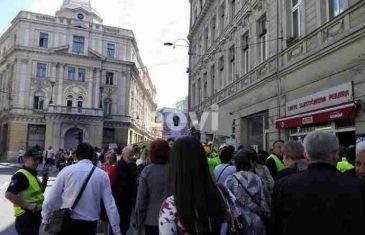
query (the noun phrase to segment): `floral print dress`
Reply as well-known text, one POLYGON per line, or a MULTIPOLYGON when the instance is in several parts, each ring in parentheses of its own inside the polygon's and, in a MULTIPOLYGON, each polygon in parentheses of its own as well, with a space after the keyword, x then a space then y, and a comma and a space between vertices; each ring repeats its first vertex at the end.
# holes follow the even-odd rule
POLYGON ((159 219, 159 234, 162 235, 185 235, 187 234, 185 230, 179 220, 177 216, 177 212, 175 204, 174 197, 170 196, 163 202, 160 210, 159 219))

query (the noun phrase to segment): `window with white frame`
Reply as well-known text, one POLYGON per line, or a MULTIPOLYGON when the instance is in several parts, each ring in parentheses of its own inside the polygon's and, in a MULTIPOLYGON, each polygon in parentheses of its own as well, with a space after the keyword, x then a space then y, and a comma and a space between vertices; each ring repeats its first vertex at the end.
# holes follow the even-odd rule
POLYGON ((76 79, 76 68, 74 67, 68 67, 68 80, 75 81, 76 79))
POLYGON ((249 32, 247 32, 242 36, 241 40, 242 56, 242 73, 244 74, 248 73, 249 69, 249 58, 250 60, 249 53, 249 32))
POLYGON ((261 61, 262 62, 264 62, 267 58, 268 54, 267 41, 267 24, 266 15, 262 17, 261 18, 258 22, 259 34, 259 49, 260 53, 259 53, 261 61))
POLYGON ((292 26, 291 30, 292 34, 292 38, 298 38, 304 34, 304 29, 305 25, 304 18, 305 14, 304 9, 304 1, 302 0, 291 0, 291 26, 292 26))
POLYGON ((84 82, 85 80, 86 74, 86 70, 81 68, 79 68, 78 71, 78 79, 76 80, 84 82))
POLYGON ((343 12, 346 9, 347 5, 347 0, 328 0, 329 18, 330 19, 331 19, 337 16, 343 12))
POLYGON ((49 37, 48 33, 46 33, 40 32, 39 37, 39 47, 48 48, 48 43, 49 37))
POLYGON ((45 94, 43 91, 37 91, 34 96, 33 108, 38 110, 42 110, 44 108, 45 94))
POLYGON ((236 71, 235 52, 235 47, 234 45, 230 48, 229 52, 230 60, 230 79, 232 83, 235 79, 236 71))
POLYGON ((106 79, 105 84, 108 85, 113 85, 114 83, 114 73, 112 72, 106 72, 106 79))
POLYGON ((108 43, 107 46, 107 57, 110 58, 115 58, 115 44, 111 43, 108 43))
POLYGON ((74 35, 73 38, 73 52, 78 53, 84 53, 85 47, 85 37, 81 36, 78 36, 74 35))
POLYGON ((47 76, 47 64, 43 63, 37 63, 36 76, 40 78, 43 78, 47 76))

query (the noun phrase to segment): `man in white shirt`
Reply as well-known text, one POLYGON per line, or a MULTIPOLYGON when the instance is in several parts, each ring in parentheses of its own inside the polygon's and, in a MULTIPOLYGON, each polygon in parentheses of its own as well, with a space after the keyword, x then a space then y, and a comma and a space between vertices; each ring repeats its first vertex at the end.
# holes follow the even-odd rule
MULTIPOLYGON (((96 231, 97 221, 99 220, 100 206, 101 199, 103 200, 113 233, 119 235, 120 233, 120 218, 118 212, 112 193, 109 179, 107 175, 103 170, 96 168, 89 181, 77 205, 71 213, 71 217, 72 221, 70 229, 63 234, 67 235, 77 235, 81 234, 86 235, 95 235, 96 231)), ((94 149, 88 143, 81 143, 76 150, 76 156, 79 162, 76 164, 64 168, 59 174, 49 194, 44 201, 42 214, 43 220, 43 224, 47 224, 51 216, 52 212, 60 208, 71 208, 85 180, 93 167, 91 160, 94 155, 94 149)))

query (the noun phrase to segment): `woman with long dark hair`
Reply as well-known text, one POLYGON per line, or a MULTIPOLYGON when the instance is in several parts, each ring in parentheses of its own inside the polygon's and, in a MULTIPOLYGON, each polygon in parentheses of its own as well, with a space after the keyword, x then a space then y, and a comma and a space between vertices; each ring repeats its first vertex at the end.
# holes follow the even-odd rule
POLYGON ((203 148, 199 141, 192 137, 184 137, 179 139, 175 142, 170 154, 169 175, 169 187, 170 195, 163 203, 161 207, 159 219, 159 231, 161 235, 186 234, 219 234, 221 225, 224 221, 224 204, 217 188, 210 175, 205 153, 203 148))

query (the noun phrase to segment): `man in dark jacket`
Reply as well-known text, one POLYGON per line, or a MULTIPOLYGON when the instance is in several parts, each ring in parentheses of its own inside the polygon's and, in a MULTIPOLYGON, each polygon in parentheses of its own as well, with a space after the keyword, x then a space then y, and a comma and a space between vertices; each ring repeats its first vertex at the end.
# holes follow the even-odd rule
POLYGON ((335 167, 338 154, 339 146, 337 138, 333 135, 328 133, 315 132, 308 135, 304 142, 305 151, 310 164, 307 170, 279 181, 274 188, 272 207, 272 213, 270 234, 279 235, 321 235, 325 234, 338 235, 356 235, 363 234, 363 224, 364 218, 362 210, 362 197, 357 178, 342 174, 335 167))
POLYGON ((304 157, 304 148, 302 144, 298 142, 291 141, 291 142, 286 143, 284 146, 283 160, 286 167, 286 168, 281 171, 277 173, 276 180, 277 181, 282 178, 295 174, 302 171, 306 170, 308 166, 308 163, 304 157))
POLYGON ((134 206, 136 200, 137 188, 137 168, 136 164, 133 160, 134 150, 132 146, 128 146, 123 149, 122 153, 120 148, 117 149, 117 154, 122 154, 122 159, 117 162, 117 178, 113 186, 113 193, 121 220, 120 224, 121 228, 121 233, 124 235, 126 234, 129 228, 132 210, 134 206))

